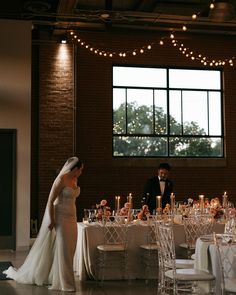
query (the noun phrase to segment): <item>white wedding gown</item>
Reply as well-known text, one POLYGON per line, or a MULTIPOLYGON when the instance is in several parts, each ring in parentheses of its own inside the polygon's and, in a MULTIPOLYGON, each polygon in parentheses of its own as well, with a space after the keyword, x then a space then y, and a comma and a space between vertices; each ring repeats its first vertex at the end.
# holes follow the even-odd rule
POLYGON ((75 189, 65 186, 58 196, 54 204, 55 208, 55 219, 56 223, 55 230, 49 231, 48 226, 50 222, 48 204, 46 208, 42 224, 38 236, 25 261, 22 266, 18 269, 11 267, 3 272, 9 277, 20 283, 43 285, 50 285, 49 288, 54 290, 71 291, 75 291, 75 285, 73 267, 73 259, 76 247, 77 237, 77 222, 75 201, 81 191, 79 187, 75 189))

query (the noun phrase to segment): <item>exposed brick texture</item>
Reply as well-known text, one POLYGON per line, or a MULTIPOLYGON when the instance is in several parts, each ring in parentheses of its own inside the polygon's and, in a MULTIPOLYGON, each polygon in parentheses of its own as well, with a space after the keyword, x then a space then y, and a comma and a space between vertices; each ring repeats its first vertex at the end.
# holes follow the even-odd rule
MULTIPOLYGON (((146 179, 155 173, 155 168, 159 162, 167 159, 154 159, 146 163, 142 160, 117 160, 112 157, 112 65, 116 64, 202 68, 202 64, 198 61, 193 61, 185 57, 164 38, 166 44, 162 46, 158 45, 159 38, 168 36, 168 32, 106 32, 80 32, 80 38, 95 47, 117 51, 138 48, 151 42, 156 42, 152 50, 144 54, 125 58, 114 57, 108 58, 98 56, 78 45, 76 49, 71 45, 66 45, 69 50, 69 58, 62 64, 58 57, 58 51, 60 44, 39 45, 39 72, 38 81, 34 81, 39 87, 39 114, 35 118, 38 122, 38 147, 32 146, 33 150, 38 149, 38 194, 39 216, 42 216, 51 184, 56 174, 56 170, 61 167, 66 158, 74 154, 74 149, 85 164, 84 172, 80 179, 81 194, 78 200, 78 217, 81 221, 83 208, 88 208, 97 203, 103 198, 107 198, 111 206, 114 207, 114 195, 121 195, 122 203, 129 192, 133 193, 135 207, 140 207, 140 196, 146 179), (74 119, 74 104, 76 104, 76 119, 74 119), (74 58, 76 71, 74 73, 74 58)), ((177 159, 171 162, 173 167, 171 177, 174 180, 176 199, 180 200, 204 194, 209 198, 222 195, 224 191, 228 192, 230 199, 235 201, 236 183, 235 179, 236 163, 235 151, 236 147, 235 129, 236 123, 236 102, 235 67, 224 67, 224 100, 226 151, 226 164, 218 166, 210 164, 195 165, 188 161, 182 162, 177 159)), ((217 59, 234 56, 236 41, 227 36, 215 36, 180 34, 175 36, 188 47, 192 48, 194 52, 205 54, 213 58, 217 59)))

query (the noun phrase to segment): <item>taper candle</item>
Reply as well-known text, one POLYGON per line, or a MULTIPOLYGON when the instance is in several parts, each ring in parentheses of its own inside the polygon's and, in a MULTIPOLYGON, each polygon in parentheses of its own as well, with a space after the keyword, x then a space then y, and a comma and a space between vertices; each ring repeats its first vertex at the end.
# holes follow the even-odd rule
POLYGON ((200 207, 201 210, 205 209, 204 208, 204 195, 199 195, 200 207))
POLYGON ((171 208, 172 214, 174 212, 175 208, 175 196, 173 192, 172 192, 170 197, 171 201, 171 208))
POLYGON ((223 208, 227 208, 228 206, 228 199, 227 192, 224 192, 222 203, 223 208))
POLYGON ((161 208, 161 198, 163 197, 159 196, 156 196, 156 208, 159 209, 161 208))
POLYGON ((120 196, 117 196, 117 212, 119 212, 120 208, 120 196))

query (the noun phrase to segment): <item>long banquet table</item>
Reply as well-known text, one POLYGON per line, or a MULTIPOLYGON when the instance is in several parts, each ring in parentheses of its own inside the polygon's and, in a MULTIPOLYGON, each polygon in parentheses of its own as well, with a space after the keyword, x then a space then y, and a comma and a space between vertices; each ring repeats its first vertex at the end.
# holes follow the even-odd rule
MULTIPOLYGON (((96 262, 97 252, 97 246, 103 243, 103 238, 102 227, 97 223, 85 224, 80 222, 77 223, 78 231, 77 247, 74 259, 74 266, 75 274, 79 276, 79 280, 95 279, 96 262)), ((148 227, 145 222, 128 225, 128 267, 129 279, 145 279, 145 273, 140 254, 140 245, 147 243, 147 235, 148 227)), ((185 236, 183 224, 175 224, 173 225, 177 256, 181 257, 181 249, 178 245, 185 242, 185 236)), ((105 278, 106 280, 121 279, 121 275, 113 269, 106 273, 105 278)), ((222 232, 222 225, 216 223, 213 230, 217 232, 222 232)))

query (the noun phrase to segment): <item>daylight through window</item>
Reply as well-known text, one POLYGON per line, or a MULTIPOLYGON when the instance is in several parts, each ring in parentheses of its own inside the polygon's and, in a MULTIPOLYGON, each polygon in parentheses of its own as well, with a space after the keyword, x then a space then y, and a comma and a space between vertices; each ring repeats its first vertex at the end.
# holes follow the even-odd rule
POLYGON ((219 70, 207 70, 164 68, 154 68, 118 66, 113 66, 113 156, 120 157, 224 157, 223 143, 222 94, 222 72, 219 70))

